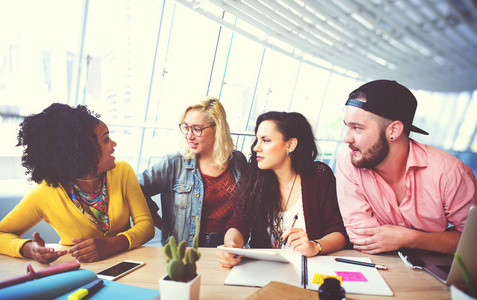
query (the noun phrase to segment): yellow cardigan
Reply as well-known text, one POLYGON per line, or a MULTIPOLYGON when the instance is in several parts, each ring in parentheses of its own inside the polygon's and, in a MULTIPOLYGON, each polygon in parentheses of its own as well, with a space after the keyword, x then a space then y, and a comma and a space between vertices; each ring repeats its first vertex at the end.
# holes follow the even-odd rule
POLYGON ((21 236, 40 221, 44 220, 55 229, 61 239, 59 243, 63 245, 73 245, 71 239, 76 238, 100 238, 111 237, 121 234, 127 237, 130 249, 140 246, 154 237, 155 229, 147 204, 132 168, 125 162, 118 161, 115 168, 107 172, 107 188, 109 195, 108 215, 110 222, 110 228, 105 234, 75 206, 62 186, 55 188, 43 182, 34 187, 7 216, 0 221, 0 253, 16 257, 23 257, 20 252, 23 245, 32 239, 22 239, 21 236), (131 217, 134 225, 131 229, 130 218, 131 217))

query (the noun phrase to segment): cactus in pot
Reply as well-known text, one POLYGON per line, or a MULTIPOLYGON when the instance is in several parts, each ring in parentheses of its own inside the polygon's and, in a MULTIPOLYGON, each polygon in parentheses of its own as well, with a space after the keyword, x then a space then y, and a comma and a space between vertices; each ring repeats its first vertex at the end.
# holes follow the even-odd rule
POLYGON ((195 221, 197 226, 197 230, 193 240, 193 247, 186 250, 186 242, 182 241, 177 245, 174 237, 172 235, 164 248, 164 251, 167 257, 167 272, 170 279, 174 281, 179 281, 186 282, 192 280, 197 274, 196 262, 200 259, 201 254, 198 250, 198 242, 200 229, 199 218, 196 216, 195 221))

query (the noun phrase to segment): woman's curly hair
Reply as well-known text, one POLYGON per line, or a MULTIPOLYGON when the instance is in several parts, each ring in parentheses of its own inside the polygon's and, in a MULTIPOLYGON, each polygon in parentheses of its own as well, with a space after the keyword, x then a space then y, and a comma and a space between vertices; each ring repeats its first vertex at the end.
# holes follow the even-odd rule
MULTIPOLYGON (((272 232, 274 224, 278 223, 279 215, 281 208, 281 198, 279 184, 277 177, 273 170, 262 170, 258 168, 257 158, 257 154, 254 150, 257 141, 257 137, 251 146, 251 155, 248 167, 241 178, 239 184, 237 208, 248 216, 251 222, 253 227, 266 231, 268 227, 272 232)), ((264 121, 271 121, 275 123, 277 129, 283 136, 283 140, 287 141, 292 138, 296 138, 298 142, 296 147, 290 156, 292 168, 300 175, 307 175, 313 172, 314 167, 313 163, 318 153, 312 129, 308 121, 302 114, 294 112, 281 112, 272 111, 261 114, 257 119, 255 129, 255 136, 259 126, 264 121)))
POLYGON ((87 175, 96 173, 100 152, 100 146, 94 130, 99 121, 99 115, 92 112, 85 106, 79 105, 75 108, 69 106, 65 104, 54 103, 38 114, 26 117, 20 125, 17 146, 24 146, 22 165, 28 170, 24 173, 32 175, 30 179, 38 183, 44 180, 50 185, 57 187, 87 175))

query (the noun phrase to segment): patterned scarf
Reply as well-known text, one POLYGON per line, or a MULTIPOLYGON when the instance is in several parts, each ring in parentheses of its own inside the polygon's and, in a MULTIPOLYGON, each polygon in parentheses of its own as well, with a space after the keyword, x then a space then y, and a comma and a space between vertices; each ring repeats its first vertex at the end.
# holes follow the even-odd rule
MULTIPOLYGON (((274 227, 274 228, 271 234, 272 246, 272 248, 277 249, 281 249, 282 247, 282 242, 281 238, 283 234, 286 229, 284 231, 283 224, 283 218, 284 217, 280 216, 279 220, 279 224, 275 224, 274 227)), ((282 216, 283 212, 281 212, 281 214, 282 216)))
POLYGON ((79 210, 91 221, 96 224, 96 226, 104 232, 106 232, 109 230, 110 226, 109 218, 107 214, 108 210, 108 205, 107 182, 105 175, 101 175, 100 184, 94 193, 86 193, 81 190, 75 183, 70 182, 68 186, 68 193, 72 201, 79 210))

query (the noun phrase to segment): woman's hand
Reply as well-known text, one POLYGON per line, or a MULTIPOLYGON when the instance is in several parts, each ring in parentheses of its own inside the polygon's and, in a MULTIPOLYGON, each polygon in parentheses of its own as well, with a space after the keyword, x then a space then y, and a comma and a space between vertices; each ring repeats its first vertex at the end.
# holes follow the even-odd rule
POLYGON ((123 235, 119 235, 114 237, 102 239, 97 239, 93 238, 87 239, 72 239, 72 242, 77 244, 71 248, 67 251, 74 257, 79 261, 88 263, 98 261, 106 258, 117 252, 128 249, 129 245, 127 238, 123 235))
POLYGON ((310 241, 306 232, 299 228, 293 227, 284 232, 282 238, 283 240, 287 239, 287 244, 291 249, 300 253, 308 257, 314 256, 318 253, 318 249, 315 243, 310 241))
POLYGON ((68 252, 65 250, 59 251, 55 251, 55 249, 50 247, 45 247, 45 243, 38 232, 34 232, 32 241, 25 244, 22 249, 22 253, 25 257, 33 259, 41 263, 48 264, 56 260, 60 257, 66 254, 68 252))
MULTIPOLYGON (((230 268, 236 265, 242 260, 242 256, 226 252, 219 250, 218 249, 216 254, 218 262, 221 264, 222 267, 230 268)), ((224 245, 226 247, 239 248, 237 244, 236 243, 231 241, 224 245)))

